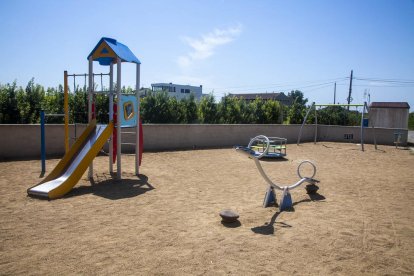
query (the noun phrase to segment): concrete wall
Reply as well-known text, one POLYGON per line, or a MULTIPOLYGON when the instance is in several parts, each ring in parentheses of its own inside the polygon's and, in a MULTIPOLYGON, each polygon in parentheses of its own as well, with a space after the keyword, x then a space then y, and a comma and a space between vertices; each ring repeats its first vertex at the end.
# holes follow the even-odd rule
MULTIPOLYGON (((345 142, 357 143, 361 143, 361 131, 360 127, 350 127, 336 126, 318 125, 318 136, 317 141, 345 142)), ((376 143, 382 145, 394 145, 395 134, 400 132, 401 136, 401 144, 406 146, 407 142, 408 130, 406 129, 377 128, 364 128, 364 143, 369 144, 374 144, 374 133, 375 135, 376 143)))
POLYGON ((375 127, 388 128, 400 128, 404 129, 408 128, 409 109, 405 108, 371 108, 369 114, 369 126, 372 126, 372 122, 375 127))
MULTIPOLYGON (((296 143, 300 125, 218 125, 147 124, 143 126, 144 132, 144 151, 154 151, 205 148, 231 147, 235 145, 247 145, 251 138, 260 134, 287 138, 288 143, 296 143)), ((13 159, 40 159, 40 125, 0 125, 0 160, 13 159)), ((328 141, 360 143, 360 127, 324 126, 318 124, 318 141, 328 141), (352 139, 344 139, 345 134, 352 139)), ((63 125, 46 125, 46 152, 48 157, 61 157, 64 153, 64 130, 63 125)), ((394 129, 376 128, 375 131, 378 144, 386 144, 393 145, 395 132, 402 132, 402 144, 406 146, 408 133, 407 129, 394 129)), ((309 142, 314 141, 315 125, 306 125, 303 130, 301 142, 309 142)), ((373 135, 374 130, 370 128, 365 128, 365 142, 372 144, 374 140, 373 135)), ((133 143, 135 139, 133 135, 124 135, 123 142, 133 143)), ((134 146, 123 145, 122 151, 134 153, 134 146)), ((76 130, 78 138, 86 126, 85 125, 77 125, 76 130)), ((70 125, 70 137, 75 137, 75 126, 70 125)), ((126 128, 122 131, 134 131, 126 128)), ((108 151, 107 146, 103 149, 108 151)))

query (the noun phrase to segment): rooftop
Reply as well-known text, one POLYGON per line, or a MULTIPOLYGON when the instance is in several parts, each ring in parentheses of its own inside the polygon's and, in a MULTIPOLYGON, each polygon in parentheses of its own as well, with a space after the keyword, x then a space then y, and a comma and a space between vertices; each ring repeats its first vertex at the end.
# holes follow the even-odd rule
POLYGON ((406 102, 372 102, 370 105, 371 108, 405 108, 409 109, 410 107, 408 103, 406 102))

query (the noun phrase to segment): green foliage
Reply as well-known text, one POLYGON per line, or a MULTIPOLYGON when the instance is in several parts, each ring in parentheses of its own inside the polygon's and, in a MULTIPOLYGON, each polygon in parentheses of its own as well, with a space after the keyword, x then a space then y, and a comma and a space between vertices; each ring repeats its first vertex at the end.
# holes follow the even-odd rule
MULTIPOLYGON (((318 124, 331 125, 354 126, 360 126, 361 122, 361 113, 357 110, 350 110, 348 111, 346 107, 336 106, 328 106, 324 108, 317 109, 317 116, 318 124)), ((311 124, 315 124, 315 113, 313 109, 309 115, 306 123, 311 124)))
MULTIPOLYGON (((88 121, 88 95, 86 91, 86 87, 85 89, 78 90, 74 93, 69 93, 69 119, 70 123, 87 123, 88 121)), ((109 106, 105 106, 105 110, 108 110, 109 106)))
POLYGON ((410 130, 414 130, 414 112, 412 112, 409 114, 408 125, 408 129, 410 130))
POLYGON ((266 124, 274 124, 279 123, 282 111, 281 104, 277 101, 266 101, 263 107, 264 109, 265 119, 263 123, 266 124))
POLYGON ((209 94, 209 95, 202 98, 199 103, 198 108, 198 117, 200 122, 203 123, 209 124, 213 124, 217 122, 217 111, 218 109, 213 94, 209 94))
MULTIPOLYGON (((237 98, 225 96, 220 103, 216 103, 213 94, 204 97, 197 103, 193 94, 183 100, 178 100, 174 97, 169 97, 168 92, 156 93, 150 92, 141 101, 141 118, 144 123, 203 123, 248 124, 252 123, 261 124, 278 123, 282 122, 282 111, 286 114, 287 108, 281 105, 276 101, 265 101, 259 98, 250 103, 237 98)), ((64 102, 63 87, 51 88, 44 89, 41 85, 35 83, 32 78, 25 88, 17 87, 16 82, 0 86, 0 123, 38 123, 40 119, 40 110, 44 109, 47 114, 64 114, 64 102)), ((88 94, 86 88, 78 85, 74 91, 69 93, 69 123, 88 123, 88 94)), ((98 122, 103 123, 108 123, 109 99, 106 94, 95 94, 95 109, 98 122)), ((64 123, 64 116, 47 116, 47 123, 64 123)), ((301 94, 297 92, 291 92, 302 102, 306 102, 301 94)), ((132 89, 123 87, 122 90, 127 93, 132 92, 132 89)))
POLYGON ((197 103, 196 105, 194 94, 191 93, 189 97, 187 97, 182 100, 181 101, 183 106, 183 110, 185 114, 185 118, 184 123, 189 123, 187 124, 196 123, 198 119, 197 109, 198 111, 197 103))
POLYGON ((241 122, 243 117, 240 111, 240 102, 241 100, 235 97, 233 97, 225 96, 222 100, 218 106, 219 122, 219 123, 226 124, 236 124, 241 122))
POLYGON ((248 122, 251 122, 257 124, 263 124, 265 121, 265 110, 264 106, 265 102, 260 98, 256 98, 253 102, 250 103, 250 108, 248 116, 248 122))
POLYGON ((185 123, 187 117, 185 108, 186 108, 184 101, 179 101, 174 97, 169 97, 167 92, 163 91, 164 92, 156 92, 158 93, 149 92, 147 96, 141 100, 141 116, 143 123, 185 123))
POLYGON ((20 122, 20 113, 18 109, 18 104, 17 95, 21 89, 16 87, 16 82, 11 83, 13 84, 0 85, 0 123, 7 124, 17 123, 20 122))
POLYGON ((359 126, 361 123, 361 114, 356 111, 349 111, 345 108, 340 106, 328 106, 328 107, 321 109, 317 111, 318 120, 318 124, 332 125, 355 126, 359 126))
POLYGON ((303 92, 296 90, 288 93, 288 97, 292 99, 292 104, 288 112, 288 120, 290 124, 301 124, 303 121, 304 117, 306 113, 306 104, 308 100, 304 98, 303 92))
MULTIPOLYGON (((45 95, 44 99, 42 103, 42 109, 46 111, 46 113, 53 114, 63 114, 64 112, 64 94, 58 91, 54 88, 48 88, 45 95)), ((47 119, 47 123, 64 123, 64 117, 62 116, 49 116, 45 119, 47 119)))

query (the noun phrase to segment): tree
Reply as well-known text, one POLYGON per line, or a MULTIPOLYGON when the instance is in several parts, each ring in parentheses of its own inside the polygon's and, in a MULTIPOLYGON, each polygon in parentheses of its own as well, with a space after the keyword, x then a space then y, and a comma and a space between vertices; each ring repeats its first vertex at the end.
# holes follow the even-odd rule
POLYGON ((217 122, 217 105, 215 102, 214 96, 211 92, 210 94, 206 96, 201 99, 198 105, 198 117, 200 122, 203 123, 212 124, 217 122))
POLYGON ((109 99, 108 95, 102 94, 95 94, 95 114, 97 121, 97 122, 104 123, 108 123, 109 121, 109 99))
POLYGON ((293 102, 288 112, 289 123, 292 124, 298 124, 302 123, 305 115, 306 109, 306 104, 308 101, 308 99, 305 99, 303 94, 300 90, 296 90, 288 93, 288 96, 292 101, 293 102))
POLYGON ((180 101, 183 103, 185 115, 185 119, 184 123, 188 123, 189 124, 194 123, 196 122, 198 118, 197 113, 197 105, 195 101, 195 98, 193 93, 191 93, 190 96, 183 99, 180 101))
POLYGON ((168 114, 165 119, 163 123, 185 123, 186 121, 186 107, 184 102, 182 101, 178 101, 176 97, 169 97, 168 102, 168 114))
POLYGON ((412 112, 409 114, 408 129, 410 130, 414 130, 414 112, 412 112))
POLYGON ((178 104, 176 99, 174 100, 168 96, 167 92, 163 91, 164 92, 159 92, 155 93, 151 92, 141 101, 141 110, 142 114, 143 122, 150 123, 173 123, 176 119, 173 115, 176 111, 178 104), (170 107, 173 106, 173 108, 170 107))
POLYGON ((279 123, 280 116, 282 111, 280 103, 278 101, 270 100, 268 101, 266 101, 263 106, 265 121, 262 123, 269 124, 274 124, 279 123))
POLYGON ((305 96, 304 95, 301 91, 297 90, 292 91, 288 93, 288 98, 290 98, 292 102, 296 102, 295 101, 300 105, 302 106, 306 106, 308 99, 303 97, 305 96))
POLYGON ((240 99, 236 98, 237 97, 224 96, 221 102, 219 103, 218 108, 219 119, 219 123, 228 124, 235 124, 240 123, 240 122, 242 118, 240 111, 240 99))
MULTIPOLYGON (((45 95, 41 104, 41 109, 45 110, 46 113, 59 114, 63 114, 64 112, 64 96, 63 91, 61 92, 58 91, 54 88, 48 88, 46 91, 45 95)), ((64 117, 52 116, 51 116, 47 118, 47 123, 63 123, 64 121, 64 117)))
POLYGON ((38 84, 34 84, 34 78, 32 78, 26 87, 26 101, 28 105, 28 109, 26 105, 26 109, 28 112, 26 116, 27 123, 39 123, 40 119, 39 120, 40 116, 41 104, 43 100, 45 94, 44 87, 38 84))
POLYGON ((20 122, 20 114, 18 108, 17 94, 18 90, 15 80, 12 84, 0 85, 0 123, 5 124, 12 124, 20 122))
POLYGON ((257 97, 254 101, 250 103, 250 118, 249 122, 251 123, 258 124, 263 124, 266 120, 265 115, 265 111, 264 106, 265 102, 259 97, 257 97))
MULTIPOLYGON (((340 106, 328 106, 317 111, 318 124, 333 125, 354 126, 359 126, 361 122, 361 114, 357 111, 349 111, 345 108, 340 106)), ((311 121, 314 122, 314 115, 311 121)))

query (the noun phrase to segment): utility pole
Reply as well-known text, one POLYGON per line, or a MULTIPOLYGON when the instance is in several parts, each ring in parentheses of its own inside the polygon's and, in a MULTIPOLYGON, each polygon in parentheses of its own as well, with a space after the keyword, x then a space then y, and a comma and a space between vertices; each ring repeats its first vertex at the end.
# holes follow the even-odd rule
POLYGON ((334 84, 334 99, 333 104, 336 104, 336 81, 334 84))
POLYGON ((349 105, 351 101, 352 87, 353 74, 353 70, 351 70, 350 82, 349 89, 349 95, 347 100, 348 102, 348 106, 347 108, 349 112, 349 105))

